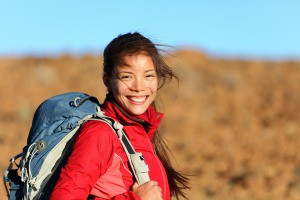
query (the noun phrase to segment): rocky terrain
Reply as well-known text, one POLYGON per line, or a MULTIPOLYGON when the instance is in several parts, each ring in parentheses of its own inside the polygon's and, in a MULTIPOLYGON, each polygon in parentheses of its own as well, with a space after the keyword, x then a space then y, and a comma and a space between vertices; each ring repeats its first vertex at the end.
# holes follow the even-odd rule
MULTIPOLYGON (((166 114, 161 128, 174 156, 174 163, 178 168, 191 175, 191 191, 188 191, 188 199, 193 200, 293 200, 300 199, 300 156, 299 152, 300 140, 300 61, 235 60, 231 59, 211 58, 200 52, 191 50, 181 50, 165 56, 166 61, 174 68, 181 78, 181 82, 179 86, 174 81, 160 91, 161 110, 166 114)), ((0 58, 0 95, 1 99, 0 114, 0 171, 2 175, 8 164, 9 158, 20 152, 25 144, 33 115, 36 108, 43 100, 56 94, 73 91, 80 91, 96 96, 102 102, 106 92, 101 80, 102 60, 101 55, 84 55, 80 56, 62 55, 57 57, 46 57, 0 58)), ((2 182, 0 188, 0 199, 6 199, 2 182)))

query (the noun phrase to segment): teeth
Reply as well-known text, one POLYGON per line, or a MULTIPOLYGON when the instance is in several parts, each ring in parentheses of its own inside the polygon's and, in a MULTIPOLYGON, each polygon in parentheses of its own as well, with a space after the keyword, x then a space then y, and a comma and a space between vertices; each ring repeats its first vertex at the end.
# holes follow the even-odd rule
POLYGON ((130 97, 130 100, 134 101, 139 103, 145 101, 146 97, 145 96, 143 97, 130 97))

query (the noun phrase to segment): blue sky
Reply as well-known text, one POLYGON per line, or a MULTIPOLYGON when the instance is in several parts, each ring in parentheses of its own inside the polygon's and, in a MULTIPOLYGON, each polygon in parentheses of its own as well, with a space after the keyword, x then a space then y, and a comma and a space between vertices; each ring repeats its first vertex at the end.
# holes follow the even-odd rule
POLYGON ((171 45, 177 48, 192 47, 201 50, 210 55, 236 57, 254 57, 278 59, 287 58, 300 58, 300 0, 228 0, 224 1, 218 0, 212 1, 192 0, 181 1, 177 0, 167 1, 161 1, 157 0, 145 1, 132 0, 120 1, 113 0, 107 1, 96 0, 92 1, 62 0, 40 1, 36 0, 16 1, 0 0, 0 56, 11 55, 39 55, 58 54, 67 52, 72 53, 101 52, 107 43, 119 34, 129 32, 138 31, 152 39, 153 41, 171 45))

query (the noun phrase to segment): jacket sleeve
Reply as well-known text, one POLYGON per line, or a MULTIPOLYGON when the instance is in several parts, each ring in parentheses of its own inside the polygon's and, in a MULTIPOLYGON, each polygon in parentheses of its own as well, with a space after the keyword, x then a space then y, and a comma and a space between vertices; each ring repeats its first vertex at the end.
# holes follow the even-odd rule
POLYGON ((113 154, 113 143, 110 132, 112 131, 110 127, 103 122, 95 121, 90 121, 83 125, 75 141, 72 152, 68 159, 66 165, 62 168, 61 173, 53 191, 52 192, 50 199, 54 200, 87 199, 89 193, 93 187, 98 178, 103 174, 104 174, 111 162, 113 154))

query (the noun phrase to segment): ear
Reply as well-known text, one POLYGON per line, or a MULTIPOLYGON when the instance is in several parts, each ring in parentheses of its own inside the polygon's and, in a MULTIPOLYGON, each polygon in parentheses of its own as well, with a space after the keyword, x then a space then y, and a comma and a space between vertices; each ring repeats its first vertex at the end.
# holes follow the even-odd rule
POLYGON ((108 78, 107 74, 104 73, 102 77, 103 82, 107 88, 109 91, 110 89, 110 85, 109 76, 108 78))

